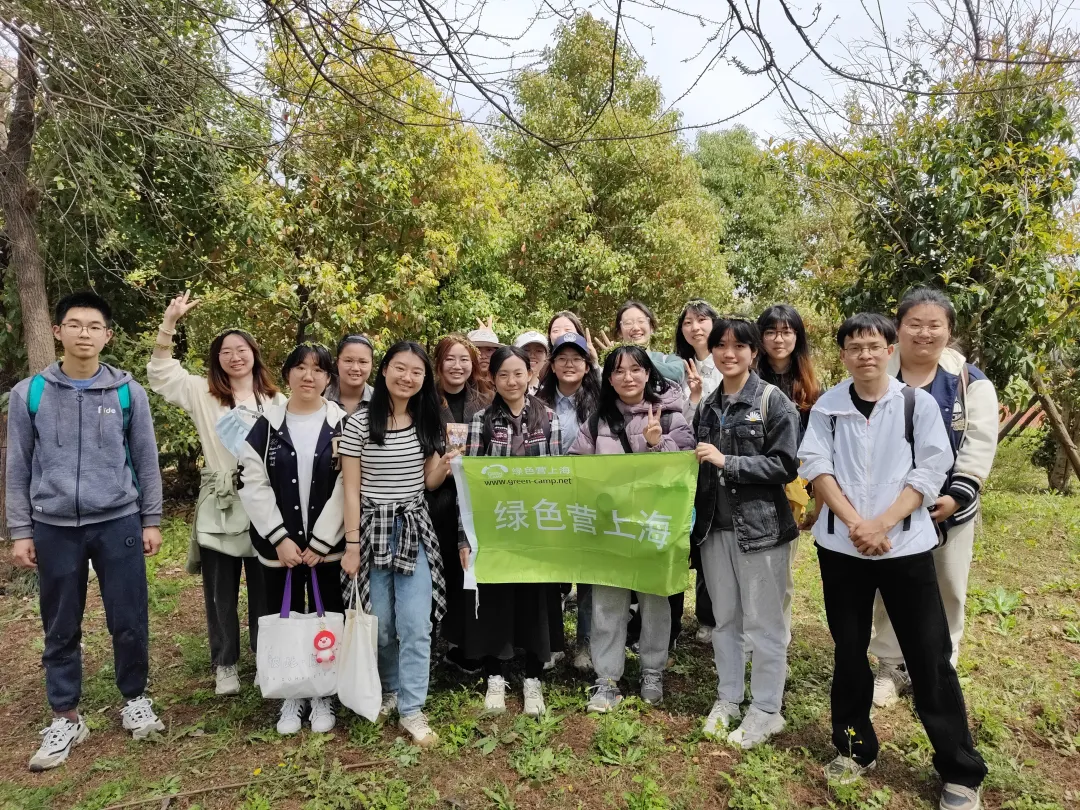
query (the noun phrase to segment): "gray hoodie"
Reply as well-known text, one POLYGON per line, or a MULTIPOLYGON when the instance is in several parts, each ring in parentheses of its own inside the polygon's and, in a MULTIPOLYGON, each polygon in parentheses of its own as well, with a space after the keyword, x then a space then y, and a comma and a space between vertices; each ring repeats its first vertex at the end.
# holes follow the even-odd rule
POLYGON ((159 526, 162 512, 162 488, 155 435, 147 395, 129 373, 102 363, 99 377, 84 392, 72 387, 60 372, 56 362, 43 372, 46 382, 35 418, 31 419, 27 401, 31 378, 20 381, 11 392, 9 406, 6 499, 8 524, 12 539, 32 538, 32 522, 71 527, 100 523, 140 512, 143 526, 159 526), (127 442, 132 464, 127 463, 122 411, 117 390, 125 383, 129 386, 131 407, 127 442))

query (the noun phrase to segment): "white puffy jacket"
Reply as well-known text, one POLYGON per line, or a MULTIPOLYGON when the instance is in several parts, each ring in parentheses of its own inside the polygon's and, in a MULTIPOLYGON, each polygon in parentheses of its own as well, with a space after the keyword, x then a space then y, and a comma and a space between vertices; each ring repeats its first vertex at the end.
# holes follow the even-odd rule
MULTIPOLYGON (((889 389, 877 404, 868 421, 856 408, 849 393, 853 382, 848 379, 826 392, 812 408, 808 428, 798 452, 801 460, 800 476, 810 481, 822 475, 832 475, 856 511, 864 518, 877 517, 894 503, 907 485, 923 495, 923 508, 917 508, 911 517, 910 527, 905 530, 903 520, 888 534, 892 548, 888 553, 867 559, 883 559, 921 553, 937 546, 937 535, 928 510, 937 499, 953 461, 952 449, 936 401, 926 391, 916 390, 914 416, 915 464, 912 468, 912 449, 905 436, 903 384, 890 377, 889 389)), ((814 540, 825 549, 861 557, 850 540, 846 526, 839 518, 833 521, 833 532, 829 531, 829 510, 826 506, 813 527, 814 540)))

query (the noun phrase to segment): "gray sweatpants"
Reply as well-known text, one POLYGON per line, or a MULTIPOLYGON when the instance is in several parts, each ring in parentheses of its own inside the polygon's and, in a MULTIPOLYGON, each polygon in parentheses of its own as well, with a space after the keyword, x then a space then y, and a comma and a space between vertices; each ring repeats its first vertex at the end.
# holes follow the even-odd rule
MULTIPOLYGON (((592 585, 592 623, 590 639, 590 651, 597 678, 617 681, 622 677, 625 665, 627 628, 632 592, 628 589, 597 585, 592 585)), ((639 645, 639 653, 642 670, 663 671, 666 665, 671 621, 671 612, 667 597, 640 593, 638 597, 642 621, 639 645)))
POLYGON ((713 531, 700 548, 706 584, 714 606, 715 626, 712 634, 718 682, 718 699, 739 705, 743 702, 746 655, 743 642, 744 632, 747 646, 752 649, 751 693, 753 706, 767 713, 780 712, 787 672, 786 653, 790 638, 790 629, 785 613, 790 567, 791 544, 753 553, 741 553, 733 531, 713 531))

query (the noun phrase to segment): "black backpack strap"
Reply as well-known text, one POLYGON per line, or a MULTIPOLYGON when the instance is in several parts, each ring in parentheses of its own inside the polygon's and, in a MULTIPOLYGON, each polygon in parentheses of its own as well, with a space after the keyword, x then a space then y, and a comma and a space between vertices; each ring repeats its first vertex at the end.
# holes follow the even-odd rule
MULTIPOLYGON (((904 402, 904 420, 905 438, 909 445, 911 453, 912 469, 916 467, 914 424, 914 414, 916 398, 916 390, 910 386, 905 386, 902 391, 904 402)), ((911 514, 903 520, 903 532, 911 529, 911 514)))
MULTIPOLYGON (((832 510, 827 507, 829 506, 824 506, 827 512, 827 530, 828 534, 835 534, 835 516, 832 510)), ((835 414, 830 417, 830 431, 832 442, 830 443, 835 444, 835 437, 836 423, 837 419, 835 414)))

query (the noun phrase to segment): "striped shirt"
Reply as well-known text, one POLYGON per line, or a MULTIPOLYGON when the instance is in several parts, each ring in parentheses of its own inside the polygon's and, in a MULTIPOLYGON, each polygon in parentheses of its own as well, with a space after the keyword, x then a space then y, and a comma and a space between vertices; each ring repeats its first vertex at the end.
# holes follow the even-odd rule
POLYGON ((383 446, 369 440, 368 410, 360 410, 349 417, 342 432, 339 448, 340 455, 359 458, 361 462, 361 488, 363 496, 377 503, 406 502, 425 490, 424 455, 413 425, 404 429, 386 431, 383 446))

